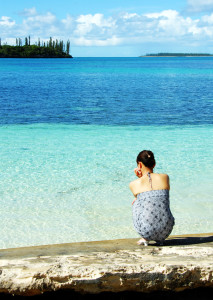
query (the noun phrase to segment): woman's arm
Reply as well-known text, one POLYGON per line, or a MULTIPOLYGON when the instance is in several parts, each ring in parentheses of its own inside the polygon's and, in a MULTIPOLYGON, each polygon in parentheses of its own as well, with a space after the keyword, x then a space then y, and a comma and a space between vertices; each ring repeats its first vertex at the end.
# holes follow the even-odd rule
POLYGON ((167 174, 167 180, 168 188, 170 191, 170 180, 168 175, 167 174))
MULTIPOLYGON (((137 195, 135 193, 135 181, 131 181, 133 182, 130 182, 129 187, 133 194, 135 198, 132 203, 133 204, 137 198, 137 195)), ((138 167, 134 169, 134 171, 135 175, 139 178, 142 177, 142 173, 140 169, 140 167, 139 169, 138 167)))
POLYGON ((129 187, 134 196, 136 197, 136 194, 134 192, 134 188, 135 184, 133 180, 131 183, 130 181, 129 187))
POLYGON ((163 181, 164 188, 165 188, 169 190, 170 190, 170 183, 169 176, 166 174, 161 174, 162 177, 161 177, 163 181))
POLYGON ((129 187, 133 194, 135 198, 134 199, 132 202, 132 206, 133 204, 137 198, 135 193, 134 192, 134 188, 135 184, 134 181, 132 182, 130 182, 129 187))

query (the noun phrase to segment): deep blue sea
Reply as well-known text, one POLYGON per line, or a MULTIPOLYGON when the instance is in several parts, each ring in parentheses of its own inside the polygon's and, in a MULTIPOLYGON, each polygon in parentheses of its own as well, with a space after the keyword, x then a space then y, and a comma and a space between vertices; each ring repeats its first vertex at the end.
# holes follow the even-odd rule
POLYGON ((171 234, 182 234, 208 232, 213 232, 213 190, 212 186, 213 140, 213 57, 142 57, 140 58, 85 58, 63 59, 0 59, 0 168, 1 172, 0 189, 0 206, 1 230, 0 248, 121 238, 138 237, 132 225, 131 204, 133 197, 128 186, 135 177, 133 170, 136 166, 135 158, 142 149, 152 150, 155 154, 157 162, 155 172, 169 173, 171 186, 171 209, 177 222, 171 234))

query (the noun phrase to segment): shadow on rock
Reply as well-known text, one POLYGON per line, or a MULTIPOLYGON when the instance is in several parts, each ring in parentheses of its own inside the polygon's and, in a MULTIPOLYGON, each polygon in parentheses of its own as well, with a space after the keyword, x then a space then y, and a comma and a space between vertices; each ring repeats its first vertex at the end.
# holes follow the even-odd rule
MULTIPOLYGON (((98 294, 82 294, 78 293, 68 290, 61 290, 53 292, 47 292, 41 295, 34 296, 30 297, 27 297, 29 299, 61 299, 84 300, 90 300, 88 299, 94 300, 98 299, 103 300, 127 300, 131 299, 138 300, 136 299, 151 300, 157 299, 172 300, 192 300, 190 299, 197 300, 207 300, 212 299, 213 295, 213 288, 199 288, 191 290, 187 290, 180 292, 154 292, 150 293, 128 292, 121 292, 117 293, 105 292, 98 294)), ((2 300, 7 299, 24 299, 26 300, 26 297, 19 296, 6 295, 0 294, 0 297, 2 300)))
MULTIPOLYGON (((210 236, 206 237, 177 237, 169 239, 164 242, 163 246, 175 246, 188 245, 201 244, 213 242, 213 236, 210 236)), ((152 245, 156 246, 154 245, 158 246, 158 244, 156 243, 152 245)))

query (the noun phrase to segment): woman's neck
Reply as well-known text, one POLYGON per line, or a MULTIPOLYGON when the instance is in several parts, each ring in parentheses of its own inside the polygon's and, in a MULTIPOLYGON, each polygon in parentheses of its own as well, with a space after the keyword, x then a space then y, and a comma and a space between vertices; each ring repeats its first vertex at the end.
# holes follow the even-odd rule
POLYGON ((144 168, 142 172, 142 176, 147 175, 149 173, 153 173, 153 169, 149 168, 144 168))

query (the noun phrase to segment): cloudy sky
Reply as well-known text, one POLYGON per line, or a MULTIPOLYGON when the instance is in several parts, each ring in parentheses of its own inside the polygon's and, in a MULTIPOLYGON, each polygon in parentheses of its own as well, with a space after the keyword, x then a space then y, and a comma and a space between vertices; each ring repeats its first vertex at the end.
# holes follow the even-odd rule
POLYGON ((2 43, 15 44, 15 38, 23 38, 30 35, 33 43, 39 38, 44 41, 49 39, 50 35, 54 39, 70 40, 71 44, 71 54, 76 57, 85 56, 139 56, 147 53, 166 52, 194 52, 213 53, 213 0, 151 0, 147 1, 141 0, 62 0, 58 1, 50 0, 0 0, 0 36, 2 43))

